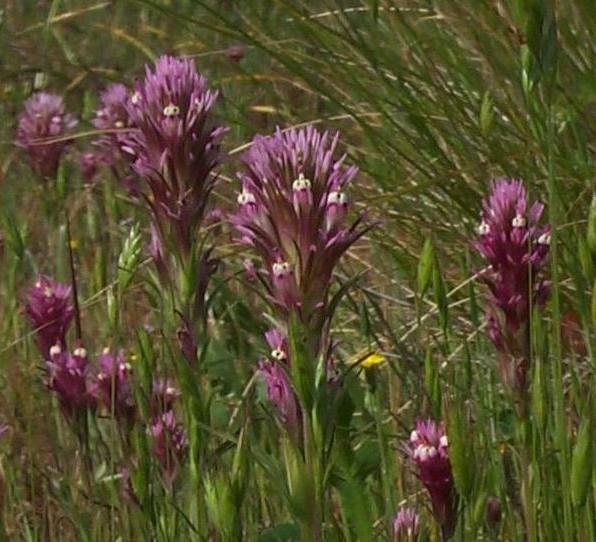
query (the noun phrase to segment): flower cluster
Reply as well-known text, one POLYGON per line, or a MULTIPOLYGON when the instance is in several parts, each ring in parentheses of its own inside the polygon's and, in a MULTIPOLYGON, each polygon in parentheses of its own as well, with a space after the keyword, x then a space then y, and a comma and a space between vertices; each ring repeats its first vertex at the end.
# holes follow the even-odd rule
POLYGON ((392 542, 417 542, 420 530, 420 518, 414 509, 403 507, 401 507, 393 520, 392 533, 392 542))
POLYGON ((202 223, 206 210, 207 200, 216 180, 215 168, 223 160, 219 142, 226 130, 210 123, 210 112, 217 98, 217 92, 208 88, 206 79, 198 73, 192 60, 165 56, 161 56, 153 69, 147 66, 144 80, 137 82, 133 93, 126 105, 129 122, 136 129, 122 139, 122 149, 132 157, 134 170, 148 185, 150 192, 149 201, 156 224, 167 242, 175 243, 186 255, 190 250, 195 229, 202 223))
POLYGON ((71 286, 60 284, 47 277, 39 276, 33 288, 29 289, 26 297, 25 312, 35 332, 36 343, 42 355, 46 360, 50 358, 50 348, 56 344, 63 350, 66 345, 66 333, 74 315, 74 310, 71 300, 71 286))
POLYGON ((132 369, 131 365, 126 361, 124 352, 113 353, 106 347, 98 358, 99 368, 92 388, 92 392, 99 404, 118 420, 130 424, 134 421, 136 414, 136 409, 132 392, 130 380, 132 369))
POLYGON ((95 113, 95 117, 92 122, 94 127, 99 130, 107 132, 98 139, 97 144, 102 150, 101 155, 101 161, 113 166, 121 159, 129 160, 129 155, 123 152, 121 147, 126 139, 126 134, 123 130, 132 126, 127 108, 130 98, 130 93, 124 84, 117 83, 113 83, 106 88, 100 95, 100 106, 95 113))
POLYGON ((297 310, 307 328, 317 336, 331 317, 328 311, 328 296, 333 271, 343 254, 366 231, 361 226, 362 217, 346 226, 345 220, 349 205, 346 190, 357 172, 357 167, 343 167, 344 157, 335 158, 339 136, 309 128, 280 131, 269 137, 256 136, 244 159, 245 171, 239 175, 243 188, 237 198, 239 208, 230 220, 240 235, 240 241, 253 248, 261 259, 262 269, 259 275, 267 290, 268 296, 273 305, 285 315, 297 310))
POLYGON ((178 464, 182 462, 186 455, 188 447, 188 441, 186 432, 182 426, 177 423, 173 410, 169 410, 153 419, 149 428, 149 432, 152 440, 152 452, 157 461, 166 480, 171 482, 175 476, 178 464))
POLYGON ((499 351, 504 354, 502 370, 505 385, 514 390, 524 390, 527 386, 527 372, 529 341, 528 325, 532 306, 543 306, 548 296, 549 287, 541 272, 549 251, 550 227, 539 225, 544 206, 538 202, 529 207, 527 191, 520 180, 499 179, 492 184, 490 196, 483 203, 482 220, 477 229, 479 237, 474 246, 491 266, 482 277, 490 289, 493 307, 487 312, 488 335, 499 351))
POLYGON ((72 419, 77 412, 82 412, 94 406, 94 400, 91 390, 91 384, 87 351, 82 347, 76 348, 72 354, 64 350, 57 344, 50 348, 49 359, 46 363, 48 371, 48 387, 56 393, 63 412, 67 418, 72 419))
POLYGON ((25 111, 19 114, 16 140, 16 144, 28 151, 31 166, 34 172, 44 180, 51 179, 56 176, 60 160, 64 152, 70 143, 68 136, 77 123, 76 119, 65 111, 63 99, 59 96, 43 92, 39 92, 30 97, 25 104, 25 111))
POLYGON ((429 493, 434 515, 442 530, 445 541, 452 536, 455 528, 456 520, 456 493, 452 471, 448 455, 448 439, 442 424, 437 425, 433 420, 417 420, 416 428, 411 434, 406 450, 416 468, 418 477, 429 493))

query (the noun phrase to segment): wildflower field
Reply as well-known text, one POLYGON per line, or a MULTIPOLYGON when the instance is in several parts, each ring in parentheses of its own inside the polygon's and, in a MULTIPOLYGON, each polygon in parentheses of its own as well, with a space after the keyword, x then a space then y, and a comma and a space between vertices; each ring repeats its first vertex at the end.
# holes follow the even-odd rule
POLYGON ((2 0, 0 8, 0 541, 426 542, 431 541, 594 542, 596 538, 596 400, 594 348, 596 321, 596 198, 594 194, 596 9, 592 0, 2 0))

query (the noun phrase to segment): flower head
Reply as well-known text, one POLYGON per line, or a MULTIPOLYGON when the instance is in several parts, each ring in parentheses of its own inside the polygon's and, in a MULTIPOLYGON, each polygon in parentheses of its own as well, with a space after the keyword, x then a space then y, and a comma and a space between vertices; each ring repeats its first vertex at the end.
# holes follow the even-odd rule
POLYGON ((411 433, 409 442, 407 446, 407 452, 416 468, 418 477, 429 493, 435 518, 441 526, 446 539, 452 536, 456 519, 456 494, 453 476, 448 454, 448 439, 442 424, 437 424, 432 420, 417 420, 415 431, 411 433))
POLYGON ((144 80, 137 82, 134 92, 126 107, 130 121, 136 129, 125 139, 123 149, 131 155, 135 172, 148 183, 151 194, 151 205, 156 221, 170 225, 172 234, 184 251, 189 252, 194 230, 204 218, 208 198, 216 179, 214 169, 223 160, 219 142, 226 130, 211 124, 210 113, 218 94, 207 86, 207 80, 197 72, 194 63, 191 59, 162 56, 158 60, 154 68, 147 67, 144 80))
POLYGON ((550 238, 550 227, 538 225, 544 208, 538 201, 529 208, 527 191, 520 180, 500 179, 492 183, 491 194, 484 202, 481 222, 477 229, 479 238, 473 245, 490 265, 489 271, 483 274, 483 279, 490 289, 492 305, 487 312, 487 334, 501 355, 499 359, 501 376, 506 387, 524 397, 528 385, 529 345, 528 324, 532 306, 543 306, 548 296, 549 286, 542 273, 549 250, 550 238))
POLYGON ((71 290, 70 286, 58 283, 47 277, 39 276, 34 286, 27 293, 25 312, 36 333, 36 343, 44 359, 49 359, 50 349, 54 344, 64 348, 66 333, 74 315, 74 310, 71 300, 71 290))
POLYGON ((502 312, 504 332, 516 333, 528 319, 531 305, 535 304, 540 305, 546 300, 548 289, 546 281, 541 277, 540 273, 549 251, 550 235, 550 227, 538 225, 544 206, 537 202, 528 208, 528 196, 522 182, 518 180, 500 179, 492 184, 490 196, 484 201, 482 219, 478 229, 479 238, 474 245, 491 266, 490 271, 485 277, 495 305, 502 312))
POLYGON ((47 386, 55 392, 65 415, 69 418, 93 405, 94 401, 89 388, 89 371, 87 351, 81 347, 76 348, 72 354, 58 345, 50 347, 50 358, 46 363, 49 375, 47 386))
POLYGON ((110 132, 101 136, 96 143, 103 148, 103 159, 109 164, 115 164, 119 158, 125 157, 128 161, 129 154, 123 153, 122 148, 126 137, 125 133, 120 133, 117 131, 131 127, 131 122, 127 108, 130 98, 130 91, 123 84, 115 83, 108 86, 100 95, 100 107, 96 110, 95 117, 92 122, 94 127, 99 130, 104 130, 110 132))
POLYGON ((418 536, 420 529, 420 518, 414 509, 403 507, 401 507, 393 520, 393 531, 392 542, 414 542, 418 540, 418 536))
POLYGON ((39 92, 30 97, 25 103, 25 111, 19 114, 16 140, 16 144, 28 151, 31 166, 35 173, 45 180, 55 177, 61 157, 68 146, 71 142, 66 137, 78 123, 73 116, 65 112, 63 99, 59 96, 43 92, 39 92), (56 141, 49 142, 53 139, 61 139, 56 141))
POLYGON ((124 352, 121 351, 114 355, 107 347, 98 358, 99 364, 99 369, 96 375, 92 388, 92 393, 100 404, 117 419, 130 422, 135 418, 136 411, 129 379, 132 372, 132 368, 125 358, 124 352))
POLYGON ((149 433, 152 439, 152 451, 166 479, 171 482, 175 476, 177 467, 184 459, 186 455, 188 447, 188 441, 186 433, 183 427, 177 423, 173 411, 170 410, 154 418, 149 428, 149 433))
POLYGON ((344 157, 335 157, 339 136, 309 128, 278 131, 268 137, 256 136, 250 149, 244 158, 245 170, 239 175, 243 186, 237 198, 239 210, 230 218, 242 242, 252 247, 261 259, 263 270, 261 274, 272 303, 285 314, 296 309, 302 314, 302 320, 319 330, 330 315, 326 314, 326 304, 333 271, 343 254, 365 231, 360 227, 362 216, 352 223, 344 224, 348 205, 346 190, 357 172, 357 168, 343 166, 344 157))

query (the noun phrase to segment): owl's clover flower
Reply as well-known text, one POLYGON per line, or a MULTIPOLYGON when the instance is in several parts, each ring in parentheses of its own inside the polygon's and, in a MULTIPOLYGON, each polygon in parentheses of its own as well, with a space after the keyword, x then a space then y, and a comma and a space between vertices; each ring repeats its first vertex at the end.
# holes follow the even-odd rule
POLYGON ((50 93, 38 92, 29 98, 25 103, 25 110, 19 115, 16 139, 16 145, 27 150, 29 156, 31 168, 43 180, 55 178, 61 157, 71 142, 66 136, 70 134, 77 123, 76 119, 70 114, 66 112, 62 97, 50 93))
POLYGON ((35 340, 38 348, 45 360, 50 359, 50 347, 57 345, 64 350, 66 343, 66 333, 74 315, 74 308, 71 301, 71 287, 57 282, 45 276, 39 276, 34 286, 28 290, 26 298, 25 312, 35 332, 35 340))
POLYGON ((118 83, 113 83, 106 88, 100 95, 100 107, 96 110, 94 118, 92 122, 95 128, 107 132, 98 139, 97 144, 103 149, 102 160, 108 164, 113 165, 120 159, 124 158, 128 161, 130 155, 122 151, 122 146, 126 138, 126 133, 121 130, 132 127, 132 123, 130 119, 127 107, 130 99, 130 91, 125 85, 118 83))
POLYGON ((490 291, 493 308, 487 310, 487 334, 499 352, 503 354, 501 371, 505 385, 514 390, 521 391, 526 390, 529 350, 529 321, 532 307, 542 307, 548 298, 549 286, 543 275, 543 269, 548 255, 551 229, 548 225, 540 226, 539 222, 544 208, 543 204, 536 202, 529 207, 527 192, 521 180, 499 179, 492 183, 490 196, 484 201, 481 222, 477 229, 478 238, 474 246, 490 265, 489 270, 481 276, 490 291))
POLYGON ((277 130, 272 136, 266 137, 257 135, 244 158, 245 169, 239 176, 243 187, 237 198, 238 210, 231 218, 231 222, 239 234, 241 242, 251 247, 260 258, 262 266, 260 276, 265 285, 271 304, 284 315, 297 311, 308 328, 316 334, 321 332, 330 317, 327 304, 332 274, 336 265, 347 250, 366 230, 362 225, 362 216, 351 222, 345 220, 349 205, 346 191, 358 168, 343 166, 344 157, 335 157, 339 134, 322 133, 311 127, 285 131, 277 130))
POLYGON ((417 420, 416 428, 411 434, 406 450, 416 469, 416 474, 429 493, 434 515, 441 528, 445 541, 453 535, 456 523, 457 498, 451 466, 448 454, 448 439, 442 424, 437 424, 432 420, 417 420))
POLYGON ((48 387, 56 393, 62 410, 67 418, 72 418, 77 412, 81 412, 94 405, 94 399, 90 393, 89 362, 86 349, 80 347, 76 348, 72 354, 56 344, 50 348, 49 359, 46 363, 49 375, 48 382, 48 387))
POLYGON ((223 154, 220 148, 220 140, 226 130, 211 123, 211 110, 219 94, 208 87, 207 80, 197 72, 194 63, 191 59, 163 56, 158 59, 154 68, 147 66, 144 80, 136 82, 134 91, 126 106, 129 120, 135 129, 124 138, 122 148, 131 155, 134 171, 147 183, 150 193, 148 199, 155 219, 161 226, 163 232, 168 225, 171 236, 163 241, 176 242, 185 255, 189 252, 195 230, 203 221, 209 196, 217 179, 214 169, 222 162, 223 154))
POLYGON ((149 432, 152 442, 152 451, 154 456, 160 467, 162 474, 168 483, 171 483, 175 477, 178 465, 183 461, 186 456, 188 448, 188 440, 186 432, 182 426, 177 422, 173 411, 169 410, 153 419, 149 428, 149 432))
POLYGON ((113 353, 107 347, 98 358, 99 366, 92 388, 92 394, 103 407, 118 420, 127 423, 134 421, 136 410, 132 392, 130 379, 132 368, 125 358, 124 352, 113 353))
POLYGON ((403 507, 401 507, 393 520, 392 531, 392 542, 417 542, 420 530, 420 518, 414 509, 403 507))

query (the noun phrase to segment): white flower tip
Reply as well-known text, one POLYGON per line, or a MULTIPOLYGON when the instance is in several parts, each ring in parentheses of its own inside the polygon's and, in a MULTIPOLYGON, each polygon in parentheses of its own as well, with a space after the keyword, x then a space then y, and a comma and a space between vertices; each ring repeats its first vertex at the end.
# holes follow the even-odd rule
POLYGON ((271 351, 271 355, 274 359, 278 361, 282 361, 286 359, 286 356, 283 350, 279 349, 275 349, 271 351))
POLYGON ((238 195, 237 199, 237 203, 240 205, 245 205, 253 203, 255 203, 255 197, 251 192, 247 191, 243 191, 238 195))
POLYGON ((164 116, 169 117, 177 116, 180 112, 180 108, 177 105, 170 103, 163 110, 163 112, 164 116))
POLYGON ((82 347, 79 347, 75 349, 73 353, 75 357, 85 358, 87 357, 87 353, 86 349, 82 347))
POLYGON ((541 245, 550 245, 551 241, 551 235, 547 233, 542 233, 538 238, 537 242, 541 245))
POLYGON ((440 437, 440 446, 445 448, 448 447, 448 439, 446 435, 444 435, 440 437))
POLYGON ((483 221, 478 226, 476 230, 479 235, 487 235, 490 231, 490 227, 487 223, 483 221))
POLYGON ((291 270, 291 265, 287 262, 277 262, 273 264, 272 268, 273 274, 277 277, 285 276, 290 274, 291 270))
POLYGON ((51 347, 49 351, 50 356, 55 356, 60 355, 62 351, 61 347, 57 344, 51 347))
POLYGON ((512 226, 516 228, 522 228, 526 226, 526 220, 523 216, 519 215, 517 215, 512 221, 512 226))
POLYGON ((339 205, 343 205, 347 204, 347 196, 343 193, 339 191, 333 191, 328 194, 327 200, 327 204, 330 205, 334 204, 339 205))
POLYGON ((305 178, 303 174, 301 173, 300 173, 298 178, 294 181, 292 187, 294 191, 298 191, 309 190, 311 187, 311 182, 309 179, 305 178))
POLYGON ((414 429, 411 433, 410 438, 410 442, 414 442, 418 441, 419 437, 417 431, 415 430, 414 429))

